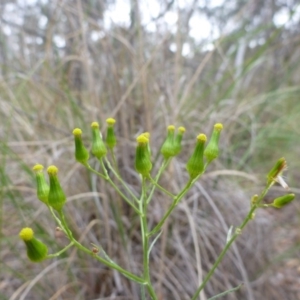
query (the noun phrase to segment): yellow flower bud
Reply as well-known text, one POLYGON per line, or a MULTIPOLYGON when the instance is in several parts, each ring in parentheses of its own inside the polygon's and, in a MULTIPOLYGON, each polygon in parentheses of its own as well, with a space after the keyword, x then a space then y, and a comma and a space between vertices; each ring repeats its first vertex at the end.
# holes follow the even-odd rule
POLYGON ((168 133, 167 132, 167 136, 162 146, 160 151, 166 160, 167 159, 174 156, 175 156, 175 147, 174 142, 175 126, 171 125, 169 125, 167 129, 168 133))
POLYGON ((141 133, 141 135, 137 137, 136 157, 135 158, 135 167, 138 173, 139 173, 144 176, 148 176, 152 168, 152 164, 150 158, 150 154, 148 149, 149 141, 145 135, 141 133))
POLYGON ((99 159, 106 155, 107 151, 106 147, 102 139, 101 134, 99 131, 99 125, 97 122, 93 122, 91 125, 92 129, 92 148, 91 152, 99 159))
POLYGON ((46 182, 44 175, 43 170, 44 167, 40 164, 36 164, 33 168, 33 170, 35 173, 36 180, 37 186, 37 198, 41 201, 46 204, 48 204, 49 187, 47 183, 46 182))
POLYGON ((48 199, 48 204, 54 209, 58 211, 61 211, 66 201, 66 197, 58 179, 57 175, 58 171, 58 168, 53 165, 48 167, 47 171, 49 176, 50 185, 50 189, 48 199))
POLYGON ((82 133, 81 129, 77 128, 76 127, 73 131, 75 146, 75 157, 77 161, 83 164, 84 164, 88 161, 89 157, 89 153, 87 149, 85 147, 82 140, 82 133))
POLYGON ((214 129, 212 135, 208 144, 204 152, 204 155, 209 163, 213 160, 219 156, 219 142, 220 134, 223 128, 223 125, 220 123, 218 123, 214 125, 214 129))
POLYGON ((34 237, 34 233, 32 229, 30 228, 24 228, 20 231, 19 236, 24 242, 26 246, 27 250, 27 255, 30 260, 34 262, 39 262, 43 260, 47 257, 48 249, 46 245, 34 237))
POLYGON ((181 143, 183 136, 183 135, 185 132, 185 128, 183 127, 179 127, 178 130, 178 132, 175 138, 174 143, 175 151, 175 155, 178 155, 181 151, 181 147, 182 149, 181 143))
POLYGON ((114 125, 116 122, 116 120, 112 118, 108 118, 106 121, 108 126, 107 128, 106 143, 109 148, 112 149, 114 148, 117 142, 117 141, 114 130, 114 125))
POLYGON ((204 134, 199 134, 197 137, 197 142, 195 147, 194 152, 188 161, 186 167, 187 170, 190 175, 191 179, 194 179, 204 171, 204 146, 207 139, 206 135, 204 134))

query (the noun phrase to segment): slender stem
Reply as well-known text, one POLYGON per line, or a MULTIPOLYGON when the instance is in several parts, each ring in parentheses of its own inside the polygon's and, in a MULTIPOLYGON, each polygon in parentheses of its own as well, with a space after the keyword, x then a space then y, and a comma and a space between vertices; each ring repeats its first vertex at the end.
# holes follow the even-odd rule
POLYGON ((227 251, 235 240, 239 234, 237 233, 236 232, 226 244, 224 248, 219 256, 213 266, 208 273, 202 283, 197 290, 191 299, 192 300, 196 300, 202 290, 212 275, 219 264, 222 260, 227 251))
POLYGON ((112 157, 112 162, 113 160, 114 167, 116 170, 118 174, 120 174, 117 163, 116 158, 114 152, 112 148, 110 148, 110 152, 112 157))
POLYGON ((153 185, 154 185, 166 194, 170 196, 172 198, 173 198, 176 196, 174 195, 165 189, 161 186, 150 176, 147 178, 149 178, 153 185))
POLYGON ((231 289, 225 291, 212 297, 212 298, 207 299, 209 300, 214 300, 226 295, 228 295, 228 294, 238 290, 243 286, 243 283, 241 283, 241 284, 231 289))
POLYGON ((60 255, 70 248, 70 247, 74 245, 74 244, 72 241, 71 243, 61 250, 59 252, 52 254, 47 255, 46 259, 47 257, 47 259, 56 257, 60 255))
POLYGON ((149 265, 149 238, 148 234, 147 213, 147 206, 146 187, 145 182, 146 184, 146 179, 143 175, 142 182, 142 189, 141 198, 139 202, 139 208, 142 213, 140 216, 141 230, 142 239, 143 251, 143 277, 146 283, 147 289, 150 295, 153 300, 157 300, 157 297, 155 292, 151 283, 149 265))
MULTIPOLYGON (((163 163, 160 168, 154 180, 157 183, 161 175, 168 165, 171 160, 170 158, 163 160, 163 163)), ((147 199, 147 202, 148 204, 151 200, 156 187, 154 184, 150 193, 147 199)))
POLYGON ((100 173, 93 169, 90 165, 86 163, 86 164, 83 165, 89 170, 102 178, 107 180, 106 176, 105 175, 100 173))
POLYGON ((166 220, 172 212, 179 202, 188 191, 192 185, 195 181, 190 179, 186 185, 182 190, 174 199, 170 207, 165 214, 158 224, 155 227, 152 231, 147 234, 150 236, 158 232, 161 228, 166 220))
POLYGON ((94 253, 89 249, 80 244, 73 236, 66 222, 64 215, 62 211, 58 211, 61 218, 61 222, 63 227, 67 233, 68 236, 71 242, 79 249, 88 254, 92 256, 97 260, 108 267, 109 267, 118 271, 126 277, 138 283, 142 284, 146 284, 145 279, 141 278, 122 268, 111 260, 112 261, 107 261, 107 260, 99 256, 94 253))
POLYGON ((128 186, 123 180, 119 174, 111 165, 107 158, 105 158, 105 161, 109 168, 116 177, 122 184, 127 191, 133 198, 137 203, 139 200, 134 194, 128 186))
POLYGON ((66 235, 67 233, 63 226, 62 227, 62 222, 60 220, 56 215, 52 207, 48 205, 48 210, 49 208, 50 212, 55 220, 59 226, 59 228, 61 228, 66 235))
POLYGON ((226 253, 232 244, 241 233, 243 228, 247 225, 249 221, 253 219, 253 214, 258 207, 259 209, 260 202, 261 202, 268 191, 273 184, 273 182, 269 184, 268 184, 258 198, 255 204, 254 203, 247 215, 239 227, 237 227, 235 232, 230 239, 229 239, 224 248, 215 262, 213 266, 207 274, 205 278, 191 299, 192 300, 196 300, 200 293, 203 289, 208 281, 211 277, 226 253))
POLYGON ((273 182, 269 184, 268 184, 261 194, 260 195, 256 201, 256 202, 252 207, 248 214, 239 228, 242 230, 247 224, 250 219, 251 221, 254 211, 258 208, 259 208, 261 202, 269 190, 270 188, 273 184, 273 182))
POLYGON ((109 182, 114 188, 121 197, 132 207, 137 214, 140 214, 140 212, 136 206, 132 203, 132 201, 127 198, 126 195, 121 192, 121 191, 115 184, 111 179, 109 176, 107 171, 104 165, 103 160, 100 160, 100 161, 102 168, 105 173, 105 175, 102 174, 96 171, 91 167, 88 165, 86 165, 89 170, 100 176, 109 182))

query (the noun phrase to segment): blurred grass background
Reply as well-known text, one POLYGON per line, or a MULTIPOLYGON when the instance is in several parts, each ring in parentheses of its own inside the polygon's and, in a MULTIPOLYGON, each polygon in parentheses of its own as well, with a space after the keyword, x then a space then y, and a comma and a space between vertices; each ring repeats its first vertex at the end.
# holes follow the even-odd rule
MULTIPOLYGON (((141 269, 141 246, 138 219, 110 187, 76 163, 73 157, 72 130, 76 127, 83 129, 86 146, 91 142, 90 123, 98 120, 104 133, 106 117, 117 118, 118 146, 116 152, 120 172, 133 189, 139 192, 139 181, 133 167, 136 135, 144 131, 150 131, 156 170, 162 158, 155 156, 166 134, 166 125, 186 126, 183 151, 172 163, 161 180, 162 185, 176 193, 186 182, 185 162, 193 149, 196 135, 202 131, 209 136, 214 123, 221 122, 225 125, 221 140, 222 154, 177 208, 164 228, 163 233, 151 256, 152 281, 160 299, 190 299, 199 282, 212 265, 224 245, 228 228, 239 223, 246 214, 251 196, 264 186, 266 174, 279 157, 284 156, 288 162, 287 181, 293 192, 299 195, 300 109, 300 31, 300 13, 298 1, 204 1, 95 1, 91 0, 37 1, 4 0, 0 4, 0 234, 0 299, 140 299, 140 287, 75 250, 57 259, 37 264, 28 263, 23 243, 18 240, 19 230, 26 225, 32 227, 39 238, 49 245, 50 253, 59 250, 67 242, 55 229, 55 224, 45 208, 36 198, 34 179, 31 169, 35 163, 59 166, 61 182, 69 198, 66 210, 74 234, 86 245, 93 243, 102 247, 122 266, 138 273, 141 269), (157 13, 153 14, 152 6, 157 7, 157 13)), ((221 299, 300 299, 300 260, 299 205, 297 200, 283 210, 261 210, 226 257, 207 286, 202 300, 245 282, 242 289, 221 299)), ((151 226, 157 222, 171 202, 158 191, 149 208, 149 222, 151 226)), ((273 188, 267 202, 284 192, 279 186, 273 188)))

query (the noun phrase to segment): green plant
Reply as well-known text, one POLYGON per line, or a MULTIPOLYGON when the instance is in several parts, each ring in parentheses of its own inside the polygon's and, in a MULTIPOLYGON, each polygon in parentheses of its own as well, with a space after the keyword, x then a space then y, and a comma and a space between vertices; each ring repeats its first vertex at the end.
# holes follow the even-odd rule
MULTIPOLYGON (((198 134, 195 148, 186 165, 186 169, 190 176, 187 182, 180 192, 175 195, 161 186, 158 181, 173 157, 180 153, 182 137, 185 131, 184 127, 179 128, 177 136, 175 136, 175 127, 172 125, 168 127, 168 134, 161 148, 161 153, 164 159, 155 177, 151 175, 152 166, 149 139, 149 133, 143 133, 137 137, 137 141, 135 161, 135 169, 139 173, 141 188, 140 197, 136 197, 134 193, 119 174, 113 150, 117 142, 113 127, 115 120, 111 118, 107 119, 108 126, 107 135, 105 144, 99 131, 99 125, 96 121, 91 124, 92 130, 92 153, 98 160, 102 169, 102 174, 89 165, 89 152, 82 142, 82 131, 78 128, 74 129, 75 159, 89 170, 108 182, 135 212, 139 218, 142 238, 143 258, 143 270, 142 274, 137 275, 123 268, 110 258, 103 248, 93 245, 90 249, 78 241, 74 236, 67 222, 63 209, 66 202, 66 197, 58 178, 58 168, 50 165, 47 170, 49 176, 50 188, 43 175, 43 165, 37 164, 33 168, 36 175, 37 189, 37 196, 47 207, 60 228, 68 238, 71 243, 55 254, 47 254, 48 250, 45 244, 35 238, 32 228, 23 228, 19 235, 26 245, 28 258, 35 263, 43 260, 59 256, 71 247, 75 247, 91 256, 106 266, 119 272, 131 280, 141 285, 143 299, 146 299, 145 288, 152 299, 158 299, 150 278, 150 253, 160 235, 163 225, 172 212, 194 184, 205 172, 209 164, 219 156, 219 140, 223 125, 219 123, 215 125, 209 144, 205 146, 207 138, 205 134, 198 134), (172 202, 162 218, 153 228, 149 228, 147 217, 147 210, 149 203, 153 200, 154 189, 158 189, 172 198, 172 202), (107 156, 107 147, 111 155, 113 166, 107 156)), ((286 167, 286 160, 282 157, 276 163, 267 176, 266 186, 260 194, 252 197, 249 211, 240 225, 229 230, 224 248, 203 281, 192 296, 192 300, 197 299, 199 295, 232 244, 242 232, 250 220, 254 219, 256 209, 271 207, 280 208, 294 200, 295 194, 287 194, 276 199, 270 204, 264 203, 264 199, 270 188, 277 182, 287 189, 287 185, 281 176, 286 167)), ((238 289, 239 286, 212 297, 215 299, 238 289)))

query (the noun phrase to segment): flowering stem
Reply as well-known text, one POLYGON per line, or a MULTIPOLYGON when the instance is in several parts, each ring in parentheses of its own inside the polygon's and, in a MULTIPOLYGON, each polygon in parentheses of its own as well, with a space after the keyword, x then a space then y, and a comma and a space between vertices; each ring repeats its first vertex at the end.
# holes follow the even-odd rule
POLYGON ((269 190, 270 188, 273 184, 273 182, 272 182, 268 184, 257 199, 256 203, 252 206, 247 215, 239 227, 236 228, 235 232, 227 242, 224 248, 215 262, 213 266, 210 270, 201 284, 191 299, 192 300, 196 300, 200 293, 203 289, 211 277, 228 250, 232 244, 236 239, 242 232, 243 228, 247 225, 249 221, 253 219, 253 215, 256 209, 259 208, 260 203, 269 190))
POLYGON ((126 277, 133 281, 134 281, 141 284, 146 284, 144 279, 137 276, 126 270, 122 268, 111 260, 112 261, 107 261, 107 260, 99 256, 94 253, 89 249, 80 244, 73 236, 66 222, 64 214, 63 215, 62 209, 59 213, 61 220, 61 221, 63 228, 67 233, 68 237, 73 244, 79 249, 88 254, 92 256, 97 260, 108 267, 109 267, 118 271, 126 277))
POLYGON ((150 295, 153 300, 157 300, 157 297, 150 280, 149 261, 149 238, 148 234, 147 215, 147 208, 146 187, 146 179, 143 175, 142 182, 142 189, 141 198, 139 202, 139 208, 142 213, 140 216, 141 230, 142 239, 143 251, 143 277, 145 281, 145 284, 150 295))
POLYGON ((195 181, 190 179, 186 185, 178 195, 174 197, 174 199, 170 207, 167 211, 163 217, 160 221, 151 232, 148 233, 149 237, 150 236, 158 232, 162 227, 164 223, 169 216, 177 205, 178 205, 179 202, 188 191, 192 185, 195 181))

